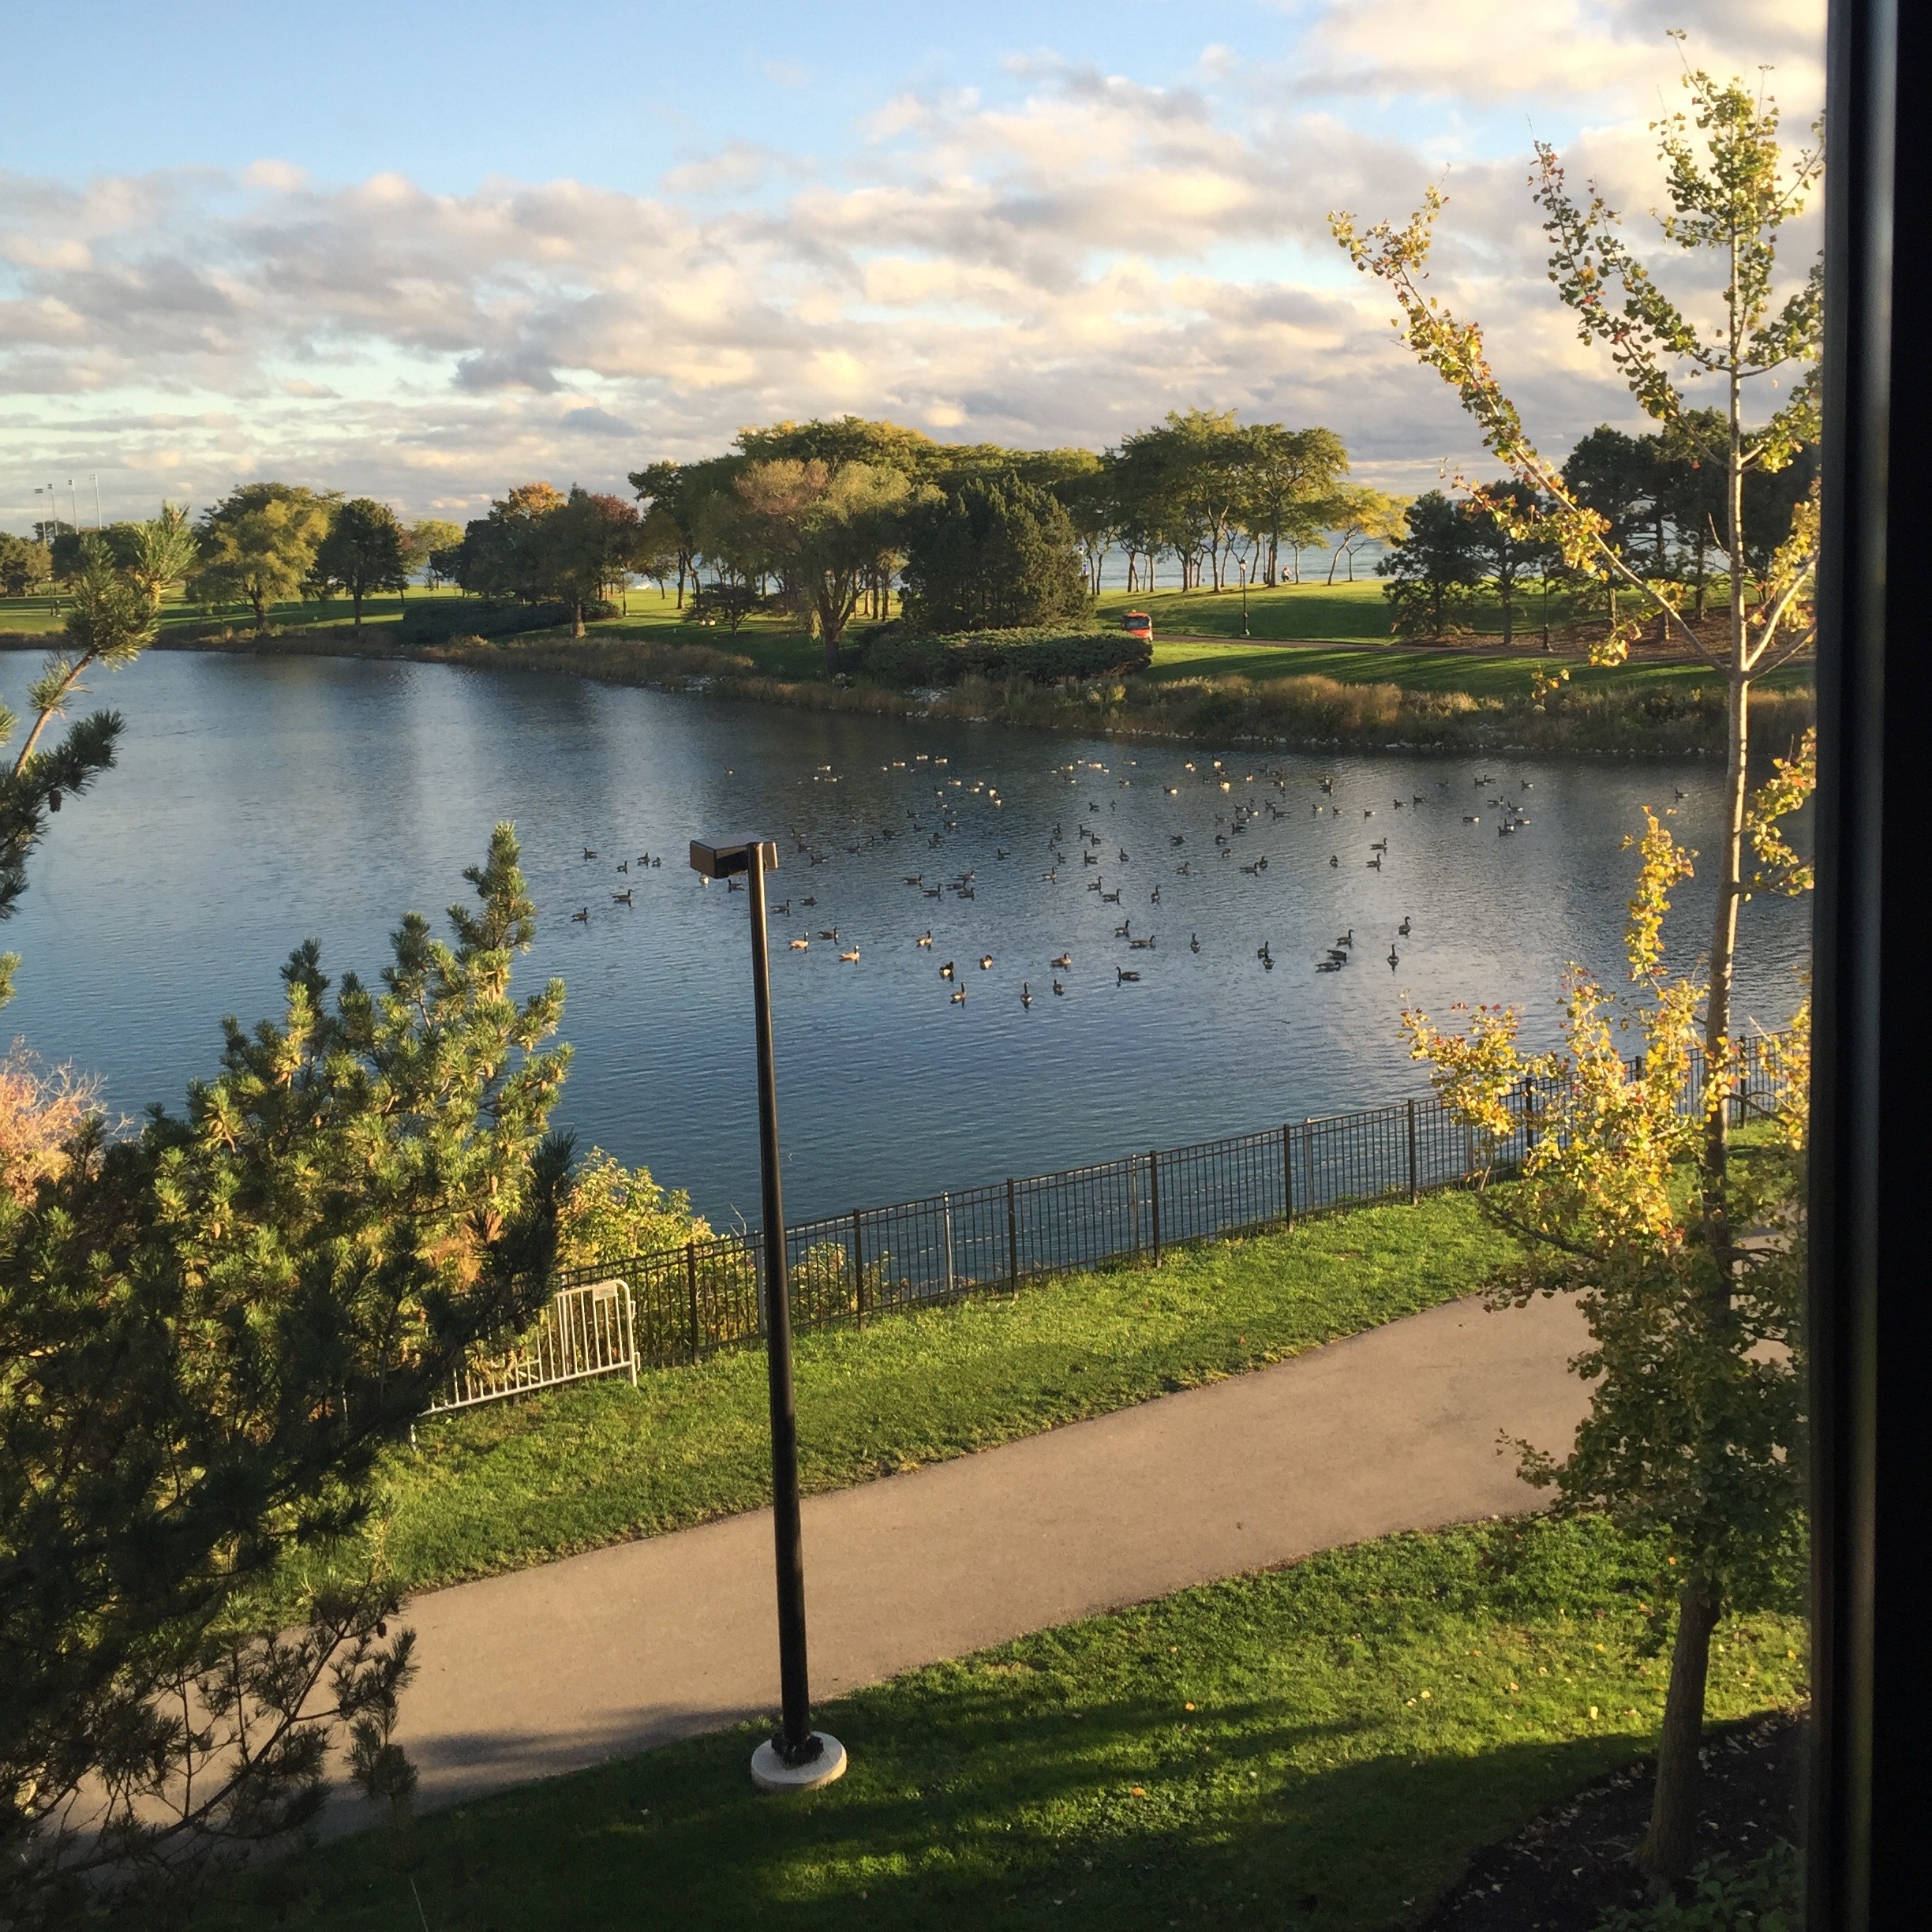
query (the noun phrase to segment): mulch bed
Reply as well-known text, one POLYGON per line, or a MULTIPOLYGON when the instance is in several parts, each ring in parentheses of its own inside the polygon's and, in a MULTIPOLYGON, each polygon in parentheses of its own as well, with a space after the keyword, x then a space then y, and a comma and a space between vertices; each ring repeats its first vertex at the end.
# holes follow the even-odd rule
MULTIPOLYGON (((1589 1788, 1530 1824, 1514 1839, 1478 1852, 1462 1880, 1443 1897, 1423 1932, 1591 1932, 1604 1912, 1617 1905, 1641 1905, 1645 1887, 1631 1857, 1647 1825, 1655 1764, 1646 1758, 1589 1788)), ((1796 1841, 1805 1728, 1801 1717, 1780 1715, 1744 1726, 1713 1731, 1705 1745, 1699 1844, 1743 1864, 1760 1855, 1780 1838, 1796 1841)))

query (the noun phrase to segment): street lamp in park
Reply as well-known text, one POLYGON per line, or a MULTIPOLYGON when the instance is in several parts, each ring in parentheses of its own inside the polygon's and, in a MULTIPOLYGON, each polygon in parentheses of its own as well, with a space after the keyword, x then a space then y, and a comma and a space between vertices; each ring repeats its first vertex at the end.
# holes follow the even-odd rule
POLYGON ((1245 566, 1245 560, 1237 556, 1237 561, 1239 571, 1242 604, 1242 637, 1246 639, 1250 636, 1248 594, 1248 575, 1245 566))
POLYGON ((706 879, 746 876, 751 949, 761 1155, 763 1294, 767 1346, 782 1716, 781 1730, 754 1751, 751 1768, 754 1784, 767 1791, 811 1789, 837 1780, 846 1769, 847 1755, 838 1739, 811 1728, 797 1448, 784 1220, 782 1205, 770 1000, 765 872, 778 866, 776 843, 752 837, 690 844, 690 865, 706 879))

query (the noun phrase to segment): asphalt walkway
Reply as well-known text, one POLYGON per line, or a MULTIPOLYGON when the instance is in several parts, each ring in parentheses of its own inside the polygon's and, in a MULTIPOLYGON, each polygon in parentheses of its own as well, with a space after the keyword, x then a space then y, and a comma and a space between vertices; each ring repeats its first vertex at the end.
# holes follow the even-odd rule
MULTIPOLYGON (((1535 1507, 1503 1437, 1560 1447, 1583 1413, 1586 1392, 1566 1366, 1585 1337, 1573 1308, 1553 1301, 1493 1315, 1472 1299, 1402 1320, 1280 1364, 986 1451, 805 1500, 803 1523, 814 1700, 1053 1624, 1396 1530, 1432 1528, 1535 1507)), ((398 1734, 421 1771, 420 1805, 444 1805, 777 1710, 778 1700, 771 1517, 764 1511, 418 1597, 408 1608, 421 1663, 398 1734)), ((369 1822, 364 1806, 343 1800, 330 1821, 339 1830, 369 1822)))

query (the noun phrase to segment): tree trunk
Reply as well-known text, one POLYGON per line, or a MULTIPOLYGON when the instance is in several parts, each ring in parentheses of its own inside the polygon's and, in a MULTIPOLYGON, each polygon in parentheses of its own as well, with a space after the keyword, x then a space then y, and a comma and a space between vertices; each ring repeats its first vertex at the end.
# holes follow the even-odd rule
POLYGON ((358 590, 351 592, 353 615, 352 630, 354 634, 359 636, 361 627, 362 593, 358 590))
POLYGON ((581 638, 586 635, 582 602, 581 597, 572 600, 572 635, 574 638, 581 638))
POLYGON ((268 612, 266 597, 258 591, 250 593, 250 601, 253 613, 257 636, 265 634, 268 626, 268 612))
POLYGON ((1702 1780, 1700 1758, 1709 1646, 1721 1606, 1717 1593, 1687 1582, 1680 1593, 1669 1683, 1658 1747, 1657 1776, 1649 1827, 1636 1854, 1641 1867, 1655 1879, 1673 1884, 1687 1876, 1696 1853, 1695 1831, 1702 1780))
POLYGON ((1507 649, 1512 642, 1514 628, 1513 583, 1507 576, 1499 576, 1498 586, 1500 597, 1502 616, 1501 644, 1507 649))

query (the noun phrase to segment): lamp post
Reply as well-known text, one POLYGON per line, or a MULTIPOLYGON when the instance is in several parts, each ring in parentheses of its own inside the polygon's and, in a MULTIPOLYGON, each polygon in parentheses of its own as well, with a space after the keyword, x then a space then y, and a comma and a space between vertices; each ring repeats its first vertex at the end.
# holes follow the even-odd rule
POLYGON ((763 1791, 803 1790, 829 1784, 844 1773, 848 1756, 838 1740, 811 1727, 797 1449, 784 1221, 782 1204, 770 1000, 765 872, 778 866, 776 843, 753 837, 690 844, 690 865, 705 878, 746 876, 751 933, 761 1155, 763 1295, 767 1344, 782 1720, 779 1733, 758 1747, 751 1763, 753 1781, 763 1791))
POLYGON ((1240 577, 1242 604, 1242 637, 1247 639, 1250 635, 1249 616, 1248 583, 1245 559, 1237 556, 1237 560, 1240 577))

